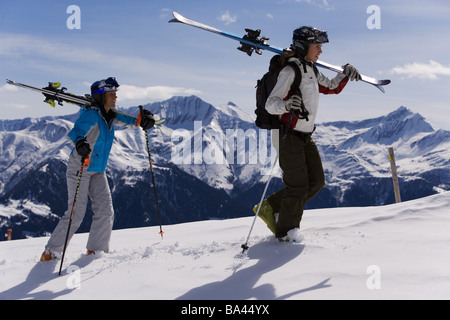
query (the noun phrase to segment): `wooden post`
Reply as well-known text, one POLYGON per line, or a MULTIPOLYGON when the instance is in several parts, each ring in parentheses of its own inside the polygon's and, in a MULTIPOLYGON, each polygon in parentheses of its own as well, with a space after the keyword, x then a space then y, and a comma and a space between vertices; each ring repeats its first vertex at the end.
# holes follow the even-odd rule
POLYGON ((7 241, 11 241, 12 239, 12 229, 7 229, 7 241))
POLYGON ((396 165, 395 161, 394 150, 391 146, 388 150, 389 150, 389 157, 391 168, 392 175, 394 188, 395 196, 396 203, 400 203, 401 201, 400 191, 398 178, 397 173, 396 165))

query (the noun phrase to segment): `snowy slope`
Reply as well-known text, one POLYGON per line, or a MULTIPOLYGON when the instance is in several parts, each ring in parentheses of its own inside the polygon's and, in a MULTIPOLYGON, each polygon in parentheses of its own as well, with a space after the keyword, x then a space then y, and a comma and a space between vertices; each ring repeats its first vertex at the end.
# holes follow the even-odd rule
POLYGON ((200 299, 283 299, 450 299, 450 233, 450 192, 437 195, 395 205, 376 207, 311 210, 305 212, 301 235, 303 240, 294 244, 279 243, 273 240, 264 224, 258 219, 249 244, 251 249, 242 257, 240 247, 245 240, 253 218, 191 223, 163 227, 166 235, 162 241, 158 234, 158 227, 113 231, 111 253, 88 257, 84 256, 87 234, 76 234, 67 253, 62 276, 58 278, 59 262, 36 263, 48 238, 40 238, 0 243, 0 299, 200 299), (68 275, 67 269, 74 270, 68 275))

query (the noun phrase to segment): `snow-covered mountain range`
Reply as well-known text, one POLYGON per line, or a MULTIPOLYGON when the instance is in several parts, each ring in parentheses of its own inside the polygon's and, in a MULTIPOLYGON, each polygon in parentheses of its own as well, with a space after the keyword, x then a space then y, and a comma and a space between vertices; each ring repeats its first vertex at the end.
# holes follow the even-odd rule
MULTIPOLYGON (((168 224, 211 219, 221 219, 253 215, 252 208, 260 199, 270 166, 277 154, 270 146, 270 133, 256 128, 252 117, 233 104, 213 106, 192 95, 191 97, 174 97, 169 100, 144 106, 166 122, 149 131, 151 150, 163 224, 168 224)), ((321 153, 326 171, 327 187, 308 204, 308 208, 378 205, 394 203, 394 196, 387 148, 395 147, 402 198, 407 201, 450 189, 450 132, 436 128, 421 116, 402 107, 387 115, 378 118, 352 122, 345 121, 319 124, 314 137, 321 153)), ((4 234, 7 228, 13 228, 15 238, 45 235, 52 231, 57 221, 67 208, 65 177, 66 163, 72 147, 66 137, 78 114, 59 117, 47 117, 36 119, 0 120, 0 234, 4 234)), ((108 173, 116 214, 115 229, 156 225, 158 221, 156 213, 145 138, 141 129, 117 129, 108 167, 108 173)), ((281 172, 277 169, 269 189, 269 193, 282 187, 281 172)), ((88 214, 79 231, 88 231, 90 219, 88 214)), ((123 111, 130 114, 138 114, 138 107, 123 111)))

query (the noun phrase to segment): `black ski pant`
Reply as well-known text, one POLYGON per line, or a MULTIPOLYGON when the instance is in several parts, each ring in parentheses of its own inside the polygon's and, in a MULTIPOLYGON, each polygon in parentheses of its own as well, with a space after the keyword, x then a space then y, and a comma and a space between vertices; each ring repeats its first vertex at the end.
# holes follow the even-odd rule
POLYGON ((313 140, 309 137, 305 137, 296 132, 289 132, 280 152, 280 166, 283 171, 283 179, 285 187, 279 191, 269 196, 268 200, 275 213, 279 213, 275 237, 280 238, 286 236, 288 231, 292 229, 299 228, 303 213, 305 204, 320 192, 319 191, 325 186, 325 178, 323 170, 322 163, 318 150, 313 140))

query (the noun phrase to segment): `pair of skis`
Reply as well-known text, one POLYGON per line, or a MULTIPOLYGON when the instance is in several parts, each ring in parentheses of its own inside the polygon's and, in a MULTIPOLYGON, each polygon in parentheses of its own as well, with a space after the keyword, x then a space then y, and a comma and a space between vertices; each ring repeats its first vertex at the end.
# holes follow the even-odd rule
MULTIPOLYGON (((45 98, 44 102, 47 103, 53 107, 56 107, 56 104, 63 106, 63 102, 81 107, 85 106, 89 107, 94 105, 94 101, 89 94, 82 96, 66 92, 67 88, 64 87, 60 88, 61 84, 58 82, 49 82, 48 86, 44 88, 40 88, 28 85, 7 79, 7 84, 12 85, 42 93, 45 98)), ((136 125, 139 125, 140 121, 139 115, 138 117, 133 116, 128 114, 126 115, 136 119, 136 125)), ((157 125, 163 123, 166 119, 156 120, 155 123, 157 125)), ((117 110, 112 108, 113 112, 119 113, 121 112, 117 110)))
MULTIPOLYGON (((267 43, 268 37, 260 37, 261 30, 244 29, 248 33, 242 37, 225 31, 220 30, 196 21, 186 18, 177 12, 173 12, 174 19, 170 20, 169 23, 179 23, 191 26, 229 38, 240 42, 241 46, 237 49, 244 52, 251 56, 254 51, 258 54, 262 54, 261 50, 265 50, 273 52, 277 54, 282 54, 286 53, 287 49, 283 49, 272 46, 267 43)), ((380 91, 385 92, 383 86, 390 84, 392 80, 378 80, 374 78, 363 75, 361 75, 361 81, 368 83, 377 87, 380 91)), ((321 61, 316 61, 316 66, 339 73, 343 73, 343 67, 337 66, 321 61)))
POLYGON ((93 100, 90 95, 80 96, 69 93, 66 92, 67 88, 60 88, 61 84, 58 82, 49 82, 48 86, 44 88, 39 88, 31 86, 7 79, 8 84, 32 90, 38 92, 42 93, 45 97, 44 101, 53 107, 55 107, 57 102, 60 106, 64 102, 77 105, 81 107, 84 106, 89 106, 93 105, 93 100))
MULTIPOLYGON (((286 53, 287 49, 283 49, 272 46, 267 43, 268 37, 260 37, 261 30, 245 29, 247 34, 242 37, 231 33, 220 30, 204 24, 184 17, 177 12, 173 12, 174 18, 168 23, 179 23, 191 26, 210 32, 235 40, 240 42, 241 46, 238 50, 245 52, 250 56, 255 52, 262 55, 262 50, 265 50, 280 54, 286 53)), ((66 88, 59 89, 61 83, 49 83, 48 87, 41 89, 16 82, 7 79, 8 84, 14 85, 37 91, 43 93, 46 98, 45 101, 54 107, 57 103, 61 106, 63 101, 81 106, 92 105, 93 101, 91 95, 79 96, 64 92, 66 88)), ((361 81, 368 83, 375 86, 384 93, 385 92, 383 87, 391 83, 391 80, 378 80, 374 78, 363 75, 361 75, 361 81)), ((343 73, 343 68, 321 61, 317 61, 316 66, 339 73, 343 73)))

